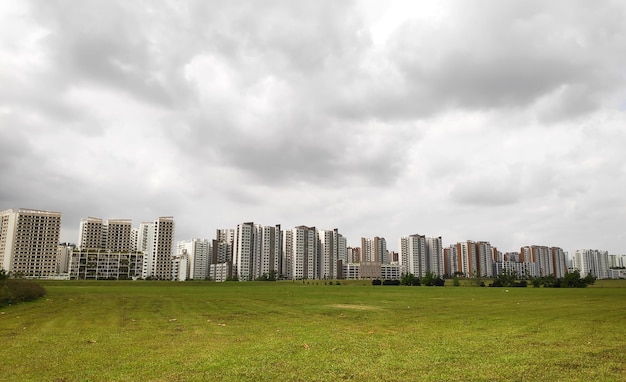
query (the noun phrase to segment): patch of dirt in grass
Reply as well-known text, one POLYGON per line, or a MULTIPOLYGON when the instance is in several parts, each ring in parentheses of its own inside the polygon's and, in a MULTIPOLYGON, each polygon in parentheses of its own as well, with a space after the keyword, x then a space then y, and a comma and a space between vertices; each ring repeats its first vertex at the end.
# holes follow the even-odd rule
POLYGON ((340 309, 359 310, 379 310, 380 308, 378 307, 365 305, 345 304, 334 304, 329 306, 340 309))

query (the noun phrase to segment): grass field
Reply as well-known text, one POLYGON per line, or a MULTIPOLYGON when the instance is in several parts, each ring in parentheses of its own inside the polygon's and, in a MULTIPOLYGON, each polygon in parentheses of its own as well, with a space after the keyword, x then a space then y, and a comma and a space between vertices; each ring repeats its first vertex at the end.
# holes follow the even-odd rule
POLYGON ((3 308, 0 315, 1 360, 0 380, 16 381, 342 381, 626 381, 626 281, 602 282, 585 289, 426 287, 372 286, 365 282, 330 285, 296 282, 234 283, 112 282, 57 282, 43 282, 49 294, 39 301, 3 308))

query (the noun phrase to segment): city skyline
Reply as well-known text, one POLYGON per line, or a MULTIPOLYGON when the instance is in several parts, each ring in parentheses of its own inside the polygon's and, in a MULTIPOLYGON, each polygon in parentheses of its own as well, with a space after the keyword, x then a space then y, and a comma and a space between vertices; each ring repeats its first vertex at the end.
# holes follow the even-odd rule
MULTIPOLYGON (((567 247, 553 243, 542 243, 530 241, 516 248, 504 248, 488 238, 467 238, 456 241, 448 241, 440 235, 417 233, 406 233, 398 237, 389 237, 382 235, 366 236, 362 235, 352 238, 341 235, 346 242, 346 246, 350 248, 362 248, 372 246, 370 254, 363 254, 368 261, 375 260, 380 255, 374 255, 374 243, 380 240, 384 243, 381 248, 390 252, 401 252, 402 246, 401 241, 413 236, 433 236, 425 239, 439 238, 439 246, 446 248, 464 242, 485 242, 498 249, 501 253, 518 252, 521 248, 530 246, 555 247, 562 248, 572 258, 577 250, 606 250, 606 248, 584 246, 568 251, 567 247)), ((234 234, 240 225, 250 225, 262 227, 269 227, 263 222, 256 222, 243 220, 232 227, 218 227, 209 229, 205 235, 190 237, 180 237, 174 228, 173 242, 196 240, 223 240, 221 232, 230 231, 234 234)), ((128 218, 105 218, 88 216, 80 219, 76 240, 66 240, 60 239, 60 242, 70 243, 80 246, 80 238, 85 222, 95 220, 105 223, 109 221, 117 223, 127 224, 135 230, 143 225, 151 223, 150 221, 138 221, 128 218)), ((312 224, 301 224, 290 226, 279 223, 270 226, 282 227, 282 231, 288 231, 301 227, 311 227, 323 232, 331 232, 335 230, 343 233, 344 229, 340 227, 323 227, 312 224)), ((626 255, 626 251, 612 252, 607 250, 610 254, 619 255, 626 255)), ((176 217, 167 217, 176 220, 176 225, 180 224, 176 217)))
POLYGON ((0 3, 0 200, 1 208, 37 208, 62 212, 61 241, 77 242, 79 219, 90 216, 150 221, 156 216, 176 217, 176 239, 211 238, 214 229, 235 227, 244 220, 291 228, 306 224, 329 230, 336 228, 356 247, 361 237, 385 237, 389 248, 397 251, 397 238, 414 234, 443 238, 445 244, 474 240, 489 241, 503 251, 513 251, 530 244, 561 247, 571 255, 579 248, 601 248, 617 255, 626 253, 626 129, 626 57, 619 53, 626 44, 626 4, 615 2, 526 1, 494 2, 330 1, 308 2, 151 2, 147 4, 104 2, 77 2, 70 11, 65 3, 10 0, 0 3))
MULTIPOLYGON (((603 247, 582 246, 575 248, 569 248, 562 244, 550 242, 546 243, 531 240, 517 247, 512 248, 504 247, 482 235, 462 239, 455 241, 449 241, 444 237, 435 233, 411 233, 407 231, 396 238, 378 234, 371 236, 358 235, 353 238, 343 235, 349 248, 363 248, 364 240, 374 242, 374 240, 379 239, 385 242, 385 248, 392 252, 400 252, 401 248, 400 241, 410 236, 431 236, 440 238, 443 247, 448 247, 459 243, 471 241, 489 243, 504 253, 511 252, 517 252, 521 248, 533 245, 562 248, 571 260, 576 251, 601 249, 615 255, 626 255, 626 249, 613 252, 603 247)), ((68 229, 71 235, 66 235, 65 239, 62 232, 58 242, 79 245, 84 222, 91 220, 122 222, 129 225, 134 229, 140 229, 144 225, 153 223, 149 220, 136 220, 126 217, 117 217, 117 218, 86 216, 79 220, 78 227, 75 231, 76 237, 71 237, 72 230, 68 229)), ((198 239, 210 241, 216 239, 216 231, 236 231, 236 227, 247 221, 251 224, 265 226, 266 223, 247 220, 242 220, 231 228, 225 226, 210 228, 203 234, 190 237, 181 237, 177 232, 178 228, 174 229, 173 236, 174 242, 186 241, 198 239)), ((338 230, 344 233, 344 227, 324 227, 313 224, 297 224, 291 227, 279 223, 271 225, 282 226, 286 231, 299 227, 309 227, 324 231, 338 230)), ((16 208, 13 210, 37 210, 50 212, 44 209, 22 208, 16 208)), ((170 219, 176 219, 176 227, 180 224, 178 219, 174 216, 169 216, 170 219)), ((60 210, 59 214, 64 213, 60 210)))
POLYGON ((0 212, 0 263, 3 270, 28 277, 68 279, 149 279, 185 281, 191 279, 226 281, 233 278, 239 281, 289 279, 322 279, 369 278, 398 279, 403 273, 425 278, 429 275, 462 275, 466 277, 493 277, 510 270, 522 278, 546 276, 562 277, 573 269, 598 278, 623 278, 625 255, 614 255, 602 250, 579 249, 569 258, 562 248, 534 245, 522 247, 519 252, 502 252, 489 242, 468 240, 444 247, 442 238, 415 234, 399 238, 399 253, 388 250, 385 237, 361 238, 361 248, 349 248, 345 237, 337 229, 327 230, 304 226, 283 230, 281 225, 267 226, 252 222, 239 223, 235 229, 216 229, 215 240, 197 239, 175 242, 175 219, 169 215, 150 222, 143 222, 135 229, 130 219, 105 219, 90 217, 81 219, 78 244, 60 243, 61 212, 29 209, 11 209, 0 212))

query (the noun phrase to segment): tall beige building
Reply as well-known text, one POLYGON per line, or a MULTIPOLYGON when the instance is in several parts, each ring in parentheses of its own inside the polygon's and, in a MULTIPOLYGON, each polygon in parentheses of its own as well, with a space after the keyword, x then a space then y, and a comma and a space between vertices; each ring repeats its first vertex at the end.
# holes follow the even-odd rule
POLYGON ((104 220, 99 218, 89 217, 81 220, 80 225, 78 245, 79 249, 107 249, 113 252, 128 252, 134 250, 134 244, 132 238, 132 221, 129 219, 114 219, 104 220))
POLYGON ((81 219, 79 232, 78 245, 79 249, 97 249, 104 248, 103 244, 103 232, 104 222, 102 218, 89 217, 81 219))
POLYGON ((104 230, 105 244, 105 248, 115 252, 128 252, 134 249, 131 238, 132 226, 132 221, 129 219, 108 219, 104 230))
POLYGON ((58 250, 61 222, 61 213, 41 210, 23 209, 15 210, 11 209, 0 212, 0 262, 1 268, 15 274, 21 274, 27 277, 46 277, 58 273, 58 250))

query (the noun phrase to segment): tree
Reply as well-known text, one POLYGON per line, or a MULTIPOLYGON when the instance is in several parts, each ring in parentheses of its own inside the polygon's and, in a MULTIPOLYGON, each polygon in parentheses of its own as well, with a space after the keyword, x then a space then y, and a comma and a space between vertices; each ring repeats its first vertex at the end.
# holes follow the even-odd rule
POLYGON ((542 282, 541 278, 537 277, 533 277, 530 279, 532 284, 534 288, 538 288, 540 287, 542 282))
POLYGON ((276 281, 277 279, 277 271, 275 270, 271 270, 269 273, 268 277, 268 281, 276 281))
POLYGON ((491 286, 496 287, 510 287, 514 286, 517 278, 517 274, 515 271, 503 270, 494 280, 491 286))
POLYGON ((580 276, 580 272, 577 270, 566 274, 562 279, 561 283, 561 287, 568 288, 584 288, 594 283, 596 279, 590 272, 586 277, 582 278, 580 276))
POLYGON ((457 274, 455 272, 455 274, 453 278, 453 286, 458 286, 456 287, 460 286, 460 282, 457 274))
POLYGON ((405 273, 407 274, 403 274, 401 278, 401 285, 405 285, 409 286, 414 285, 413 283, 416 278, 414 274, 410 273, 405 273))
POLYGON ((425 276, 421 279, 421 283, 424 285, 428 286, 432 286, 435 285, 435 279, 437 278, 435 274, 431 272, 426 272, 425 276))
POLYGON ((583 279, 586 285, 585 286, 589 285, 593 285, 595 283, 596 277, 594 276, 590 273, 588 273, 588 275, 583 279))

